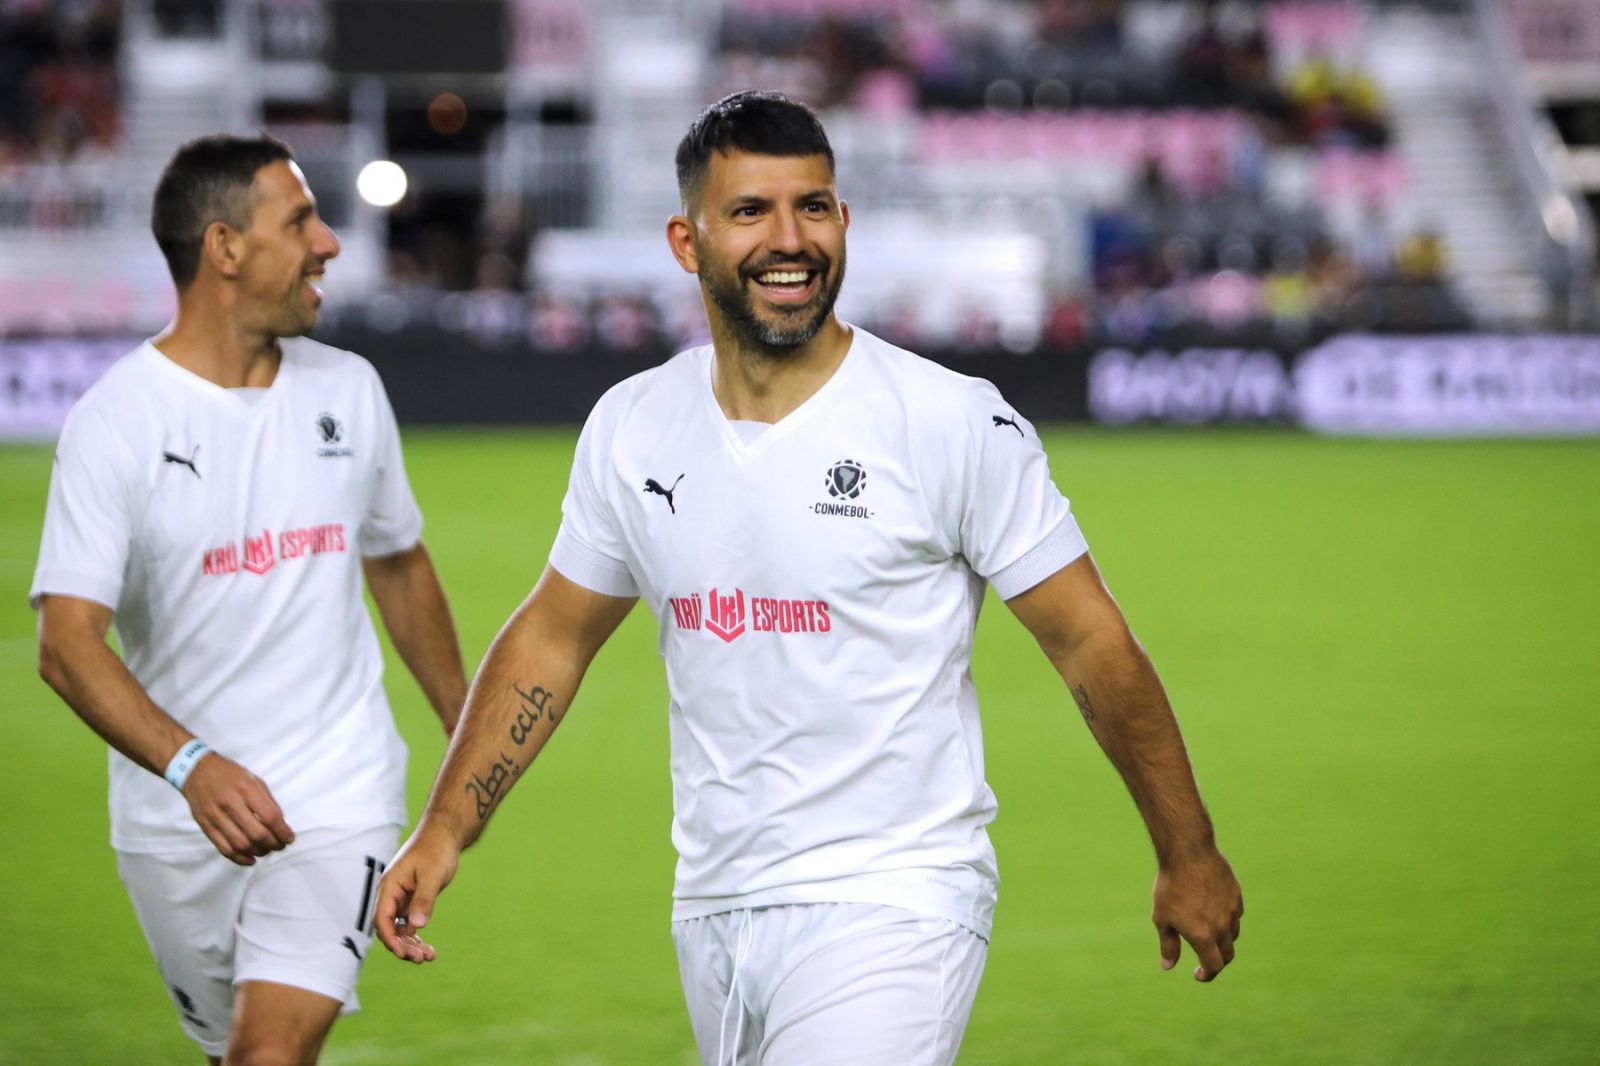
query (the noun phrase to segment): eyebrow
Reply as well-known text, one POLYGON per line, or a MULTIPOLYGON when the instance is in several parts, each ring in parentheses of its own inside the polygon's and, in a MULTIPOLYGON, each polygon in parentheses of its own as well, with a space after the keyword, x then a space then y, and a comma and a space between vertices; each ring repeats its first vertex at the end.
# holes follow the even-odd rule
MULTIPOLYGON (((752 194, 741 194, 732 198, 729 202, 730 209, 745 206, 764 206, 769 205, 773 202, 772 198, 759 196, 752 194)), ((819 200, 835 201, 835 194, 826 187, 819 187, 799 194, 793 198, 795 202, 808 202, 819 200)))
POLYGON ((310 217, 315 211, 315 205, 311 203, 304 203, 292 212, 287 221, 291 224, 295 222, 303 220, 310 217))

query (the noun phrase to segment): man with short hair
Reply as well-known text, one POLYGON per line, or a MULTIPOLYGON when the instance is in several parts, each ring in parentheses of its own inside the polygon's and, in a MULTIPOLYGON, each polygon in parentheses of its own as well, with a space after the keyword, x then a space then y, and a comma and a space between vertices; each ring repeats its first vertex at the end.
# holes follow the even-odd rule
POLYGON ((677 869, 673 929, 695 1039, 707 1066, 877 1066, 954 1061, 984 965, 998 880, 986 827, 996 808, 985 778, 970 649, 985 585, 992 585, 1039 642, 1135 798, 1159 857, 1154 915, 1166 968, 1189 940, 1209 981, 1231 960, 1243 909, 1238 882, 1215 844, 1178 728, 1156 675, 1101 580, 1032 426, 987 383, 956 374, 839 321, 832 310, 844 276, 849 209, 836 193, 832 151, 813 113, 776 93, 739 93, 712 105, 693 123, 676 156, 684 212, 668 221, 667 240, 681 267, 699 278, 713 342, 618 384, 600 400, 582 431, 550 565, 491 647, 421 821, 379 888, 378 935, 399 958, 424 963, 435 954, 418 936, 461 855, 566 714, 592 656, 641 595, 658 617, 669 688, 677 869))
POLYGON ((167 329, 113 365, 72 409, 59 440, 31 602, 39 611, 40 674, 110 746, 111 835, 119 870, 185 1031, 214 1063, 312 1063, 339 1012, 357 1010, 355 983, 370 941, 373 891, 404 824, 405 751, 383 691, 381 653, 362 595, 363 573, 396 648, 450 732, 467 688, 453 621, 420 533, 422 519, 406 478, 394 416, 377 373, 365 360, 307 339, 322 299, 317 283, 339 247, 287 146, 270 138, 209 137, 182 146, 162 173, 151 222, 178 291, 178 315, 167 329), (104 639, 114 622, 123 657, 104 639))

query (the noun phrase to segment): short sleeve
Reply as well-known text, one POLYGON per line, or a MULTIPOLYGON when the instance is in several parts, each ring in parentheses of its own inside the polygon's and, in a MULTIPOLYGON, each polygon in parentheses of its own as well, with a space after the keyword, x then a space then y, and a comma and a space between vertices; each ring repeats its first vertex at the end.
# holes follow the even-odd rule
POLYGON ((376 461, 371 493, 359 533, 359 549, 363 556, 380 556, 397 554, 413 547, 421 536, 423 520, 407 477, 397 423, 389 400, 381 382, 373 370, 374 445, 376 461))
POLYGON ((1023 593, 1088 551, 1087 544, 1070 509, 1070 503, 1055 485, 1037 431, 986 381, 977 381, 967 411, 970 433, 959 524, 960 550, 971 566, 1005 600, 1023 593))
POLYGON ((135 514, 132 503, 137 472, 128 449, 98 411, 80 405, 69 414, 57 445, 49 489, 39 557, 28 601, 36 610, 43 595, 67 595, 91 600, 116 610, 130 556, 135 514))
POLYGON ((624 539, 614 509, 598 487, 603 482, 600 467, 605 449, 599 442, 610 440, 610 420, 605 416, 615 393, 601 400, 584 425, 576 448, 568 488, 562 504, 562 522, 548 559, 553 568, 573 582, 601 594, 622 597, 639 595, 639 586, 628 564, 624 539))

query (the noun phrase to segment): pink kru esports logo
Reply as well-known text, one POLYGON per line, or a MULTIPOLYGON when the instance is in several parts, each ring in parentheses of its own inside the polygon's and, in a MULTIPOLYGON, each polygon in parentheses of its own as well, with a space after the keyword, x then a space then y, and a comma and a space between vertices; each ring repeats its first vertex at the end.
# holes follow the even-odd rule
POLYGON ((293 560, 326 553, 343 553, 347 551, 347 540, 342 522, 279 531, 275 542, 273 532, 264 529, 260 535, 243 537, 243 557, 236 541, 230 541, 225 545, 204 551, 202 555, 202 573, 206 575, 223 575, 237 573, 241 570, 260 576, 272 570, 278 560, 293 560))
POLYGON ((260 575, 264 574, 274 566, 276 558, 271 532, 265 529, 259 537, 246 537, 244 547, 244 570, 260 575))
POLYGON ((730 593, 721 593, 713 587, 704 598, 698 593, 668 599, 676 626, 684 630, 706 630, 727 644, 746 632, 805 633, 828 633, 832 628, 829 603, 820 600, 794 599, 753 596, 747 598, 743 590, 735 587, 730 593))

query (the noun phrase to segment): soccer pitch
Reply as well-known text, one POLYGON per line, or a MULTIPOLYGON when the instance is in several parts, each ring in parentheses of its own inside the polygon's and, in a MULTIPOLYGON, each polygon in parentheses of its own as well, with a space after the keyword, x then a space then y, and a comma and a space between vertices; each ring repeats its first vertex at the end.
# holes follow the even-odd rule
MULTIPOLYGON (((1286 432, 1115 432, 1046 430, 1055 478, 1069 495, 1107 579, 1160 669, 1181 718, 1222 845, 1242 878, 1247 908, 1237 962, 1212 986, 1192 982, 1193 955, 1163 974, 1148 920, 1151 852, 1133 806, 1027 633, 993 597, 983 613, 975 665, 1000 816, 993 830, 1004 878, 994 940, 962 1064, 1416 1064, 1595 1063, 1600 1050, 1600 441, 1341 442, 1286 432)), ((429 930, 440 960, 416 969, 377 953, 362 978, 363 1012, 337 1026, 322 1060, 329 1066, 463 1062, 678 1066, 694 1062, 668 931, 672 863, 664 681, 649 611, 639 606, 595 663, 570 717, 464 864, 429 930)), ((6 695, 0 802, 9 936, 0 971, 0 1064, 201 1062, 182 1036, 117 879, 106 841, 104 747, 36 677, 29 586, 50 460, 48 448, 0 447, 0 683, 6 695)), ((408 465, 471 665, 537 576, 556 526, 575 431, 407 433, 408 465)), ((389 690, 412 751, 412 811, 418 811, 444 743, 412 680, 390 656, 389 690)))

